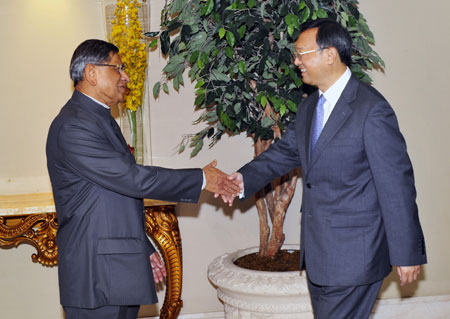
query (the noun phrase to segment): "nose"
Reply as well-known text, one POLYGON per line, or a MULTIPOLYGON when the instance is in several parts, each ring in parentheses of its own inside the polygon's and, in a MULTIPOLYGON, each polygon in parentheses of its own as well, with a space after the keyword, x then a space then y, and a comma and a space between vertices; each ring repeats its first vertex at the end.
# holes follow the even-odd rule
POLYGON ((298 68, 302 63, 302 61, 300 57, 296 56, 295 55, 294 62, 294 66, 295 64, 298 68))
POLYGON ((126 70, 124 70, 120 72, 121 76, 121 79, 126 80, 124 81, 129 82, 130 78, 129 80, 129 77, 125 71, 126 70))

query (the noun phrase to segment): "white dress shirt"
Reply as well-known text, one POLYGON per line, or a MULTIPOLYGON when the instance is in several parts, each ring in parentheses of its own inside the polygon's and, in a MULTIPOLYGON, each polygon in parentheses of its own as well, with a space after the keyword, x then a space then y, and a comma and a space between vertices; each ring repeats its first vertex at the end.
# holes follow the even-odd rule
POLYGON ((351 76, 351 70, 347 67, 345 72, 341 76, 326 92, 322 92, 319 88, 319 95, 323 94, 326 100, 324 104, 324 114, 323 127, 326 123, 337 102, 341 95, 351 76))

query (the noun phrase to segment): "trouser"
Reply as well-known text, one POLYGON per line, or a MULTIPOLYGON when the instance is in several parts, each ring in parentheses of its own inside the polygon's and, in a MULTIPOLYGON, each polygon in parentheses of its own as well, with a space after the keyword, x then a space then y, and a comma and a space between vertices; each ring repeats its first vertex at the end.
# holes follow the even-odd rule
POLYGON ((376 301, 383 280, 378 281, 367 285, 353 286, 346 286, 342 287, 336 286, 322 286, 314 284, 308 278, 308 286, 315 319, 368 319, 376 301))
POLYGON ((65 311, 66 315, 66 319, 136 319, 139 311, 140 306, 105 306, 97 308, 89 309, 85 308, 63 307, 65 311))

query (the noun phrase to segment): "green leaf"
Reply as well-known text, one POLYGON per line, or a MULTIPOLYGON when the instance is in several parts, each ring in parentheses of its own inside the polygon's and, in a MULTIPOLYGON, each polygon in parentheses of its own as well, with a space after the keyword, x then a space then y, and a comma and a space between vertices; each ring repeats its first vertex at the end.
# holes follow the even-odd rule
POLYGON ((180 85, 184 85, 184 83, 183 74, 181 73, 179 74, 178 75, 178 80, 180 85))
POLYGON ((291 100, 287 100, 286 102, 287 106, 291 111, 296 113, 297 111, 297 104, 291 100))
MULTIPOLYGON (((195 146, 190 156, 193 157, 195 157, 202 148, 203 146, 203 139, 200 139, 194 144, 195 146)), ((193 146, 192 144, 191 142, 191 146, 193 146)))
POLYGON ((158 41, 159 40, 155 39, 151 41, 149 45, 150 50, 151 49, 157 46, 158 42, 158 41))
POLYGON ((223 111, 221 111, 220 116, 220 120, 224 125, 226 127, 232 130, 236 129, 235 128, 235 124, 234 123, 227 114, 223 111))
POLYGON ((243 24, 238 30, 239 34, 239 38, 241 39, 243 38, 245 34, 246 28, 245 24, 243 24))
POLYGON ((222 27, 221 29, 220 27, 219 34, 219 38, 221 39, 225 36, 226 32, 226 30, 222 27))
POLYGON ((196 90, 196 95, 202 95, 206 94, 206 89, 204 88, 200 88, 196 90))
POLYGON ((242 60, 238 62, 238 68, 240 73, 245 75, 246 71, 246 66, 245 61, 242 60))
POLYGON ((261 124, 262 127, 266 128, 270 127, 275 123, 274 120, 268 117, 264 117, 261 124))
POLYGON ((228 43, 231 46, 229 47, 233 47, 235 43, 235 38, 234 34, 230 31, 227 31, 226 35, 226 39, 228 43))
POLYGON ((154 98, 157 98, 159 96, 160 88, 161 83, 158 80, 158 83, 157 81, 153 87, 153 94, 154 98))
POLYGON ((216 57, 221 51, 221 49, 219 48, 215 48, 217 49, 214 49, 212 53, 212 57, 216 57))
POLYGON ((288 25, 288 33, 291 37, 292 36, 294 29, 292 25, 288 25))
POLYGON ((349 20, 347 13, 344 11, 342 11, 341 14, 341 19, 342 17, 341 24, 345 27, 347 26, 348 18, 349 20))
POLYGON ((213 69, 212 72, 212 76, 216 79, 220 81, 223 81, 228 82, 230 80, 229 76, 225 74, 220 72, 217 70, 213 69))
POLYGON ((204 52, 203 51, 200 55, 200 59, 198 60, 201 60, 203 64, 203 65, 207 65, 209 62, 210 61, 208 55, 204 52))
POLYGON ((240 112, 242 107, 241 104, 242 103, 236 103, 234 106, 234 111, 236 114, 240 112))
POLYGON ((285 21, 288 26, 291 26, 297 28, 299 27, 299 21, 297 15, 290 13, 285 17, 285 21))
POLYGON ((189 60, 190 63, 193 64, 196 62, 198 57, 200 53, 199 51, 194 51, 190 57, 189 60))
POLYGON ((300 21, 302 25, 304 23, 309 19, 310 15, 310 11, 309 7, 306 6, 301 12, 300 17, 300 21))
POLYGON ((300 11, 306 7, 306 5, 305 1, 302 1, 299 6, 299 11, 300 11))
POLYGON ((279 111, 281 116, 282 117, 283 117, 287 110, 287 108, 285 104, 282 104, 279 111))
POLYGON ((179 91, 179 82, 178 77, 175 77, 173 80, 173 86, 176 91, 179 91))
POLYGON ((204 94, 200 94, 202 95, 198 95, 195 100, 194 103, 194 105, 199 106, 203 103, 206 97, 206 95, 204 94))
POLYGON ((204 67, 203 62, 201 59, 198 59, 197 62, 197 64, 200 70, 203 70, 204 67))
POLYGON ((261 98, 261 102, 260 102, 263 108, 266 106, 268 100, 266 96, 262 96, 261 98))
POLYGON ((184 3, 184 0, 176 0, 171 2, 171 5, 169 9, 170 14, 172 14, 172 15, 181 11, 183 7, 184 3))
POLYGON ((167 83, 164 83, 163 86, 163 91, 167 94, 169 94, 169 88, 167 83))
POLYGON ((230 47, 228 45, 225 49, 225 54, 228 58, 233 59, 234 54, 234 50, 230 47))
POLYGON ((328 16, 328 15, 324 9, 323 8, 319 8, 317 11, 317 16, 320 18, 327 18, 328 16))
POLYGON ((247 3, 248 8, 250 8, 250 9, 254 7, 255 7, 255 6, 257 2, 256 0, 249 0, 247 3))
POLYGON ((200 80, 198 80, 195 86, 195 88, 199 88, 203 86, 205 83, 206 82, 202 79, 200 80))
POLYGON ((214 7, 214 1, 212 0, 208 0, 206 4, 201 8, 200 13, 201 16, 205 15, 209 15, 212 11, 214 7))

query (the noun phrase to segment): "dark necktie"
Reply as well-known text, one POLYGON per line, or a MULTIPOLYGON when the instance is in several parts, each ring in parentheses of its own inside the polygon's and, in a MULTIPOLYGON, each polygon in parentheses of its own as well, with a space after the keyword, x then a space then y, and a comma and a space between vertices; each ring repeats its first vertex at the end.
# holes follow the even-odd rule
POLYGON ((326 100, 323 94, 319 96, 319 99, 316 108, 316 110, 313 123, 313 129, 311 141, 311 153, 312 153, 323 128, 324 114, 324 105, 326 101, 326 100))

